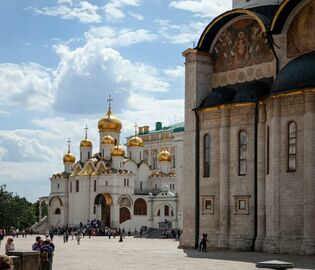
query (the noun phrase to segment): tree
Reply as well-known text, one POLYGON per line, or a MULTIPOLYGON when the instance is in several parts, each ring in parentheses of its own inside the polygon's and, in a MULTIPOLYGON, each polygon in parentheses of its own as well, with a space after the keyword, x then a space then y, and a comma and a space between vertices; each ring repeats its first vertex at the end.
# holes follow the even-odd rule
POLYGON ((12 227, 22 229, 29 227, 36 222, 36 217, 34 209, 34 205, 26 200, 26 198, 17 195, 13 195, 13 193, 6 190, 6 185, 1 185, 0 188, 0 228, 11 229, 12 227))

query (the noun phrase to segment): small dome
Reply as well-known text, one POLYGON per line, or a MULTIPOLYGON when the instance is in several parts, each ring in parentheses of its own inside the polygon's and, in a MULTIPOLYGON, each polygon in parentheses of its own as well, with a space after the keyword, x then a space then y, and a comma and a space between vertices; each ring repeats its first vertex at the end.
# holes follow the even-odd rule
POLYGON ((64 155, 63 158, 63 162, 66 163, 75 163, 76 158, 75 157, 72 153, 68 153, 64 155))
POLYGON ((272 92, 273 94, 290 91, 299 90, 307 88, 315 87, 315 50, 314 52, 308 53, 298 57, 291 61, 285 66, 281 69, 276 78, 272 87, 272 92))
POLYGON ((113 150, 112 148, 111 153, 112 157, 123 157, 125 156, 125 152, 124 148, 121 145, 113 147, 113 150))
POLYGON ((84 147, 88 148, 92 147, 92 141, 88 139, 85 139, 80 142, 80 147, 84 147))
POLYGON ((115 140, 112 136, 108 135, 107 135, 103 137, 101 141, 101 144, 110 144, 114 145, 115 144, 115 140))
POLYGON ((167 150, 163 150, 159 153, 158 158, 158 159, 160 162, 164 161, 171 162, 172 158, 172 155, 167 150))
POLYGON ((120 132, 121 128, 122 128, 122 124, 120 120, 112 114, 110 107, 106 115, 98 121, 98 127, 100 132, 112 131, 116 132, 120 132))
POLYGON ((143 147, 144 145, 143 141, 140 137, 136 136, 132 137, 132 138, 128 140, 128 147, 143 147))

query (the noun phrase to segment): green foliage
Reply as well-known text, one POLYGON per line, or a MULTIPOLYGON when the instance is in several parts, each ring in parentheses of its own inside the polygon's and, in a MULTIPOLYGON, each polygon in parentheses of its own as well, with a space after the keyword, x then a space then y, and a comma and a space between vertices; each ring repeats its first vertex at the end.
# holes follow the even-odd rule
POLYGON ((7 191, 5 185, 1 185, 0 188, 0 228, 4 228, 9 229, 13 227, 21 229, 25 229, 29 227, 37 221, 35 211, 35 206, 31 203, 26 200, 26 198, 15 195, 11 192, 7 191))

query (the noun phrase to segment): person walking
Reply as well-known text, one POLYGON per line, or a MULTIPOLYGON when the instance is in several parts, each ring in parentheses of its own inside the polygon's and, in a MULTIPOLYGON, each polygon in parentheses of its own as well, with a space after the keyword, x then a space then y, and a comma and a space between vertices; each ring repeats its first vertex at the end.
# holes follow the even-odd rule
POLYGON ((14 244, 13 241, 13 237, 9 236, 11 237, 8 237, 5 247, 5 255, 8 255, 8 252, 15 250, 14 244))
POLYGON ((207 234, 204 234, 203 236, 201 246, 202 244, 202 252, 207 252, 207 242, 209 242, 207 239, 207 234))

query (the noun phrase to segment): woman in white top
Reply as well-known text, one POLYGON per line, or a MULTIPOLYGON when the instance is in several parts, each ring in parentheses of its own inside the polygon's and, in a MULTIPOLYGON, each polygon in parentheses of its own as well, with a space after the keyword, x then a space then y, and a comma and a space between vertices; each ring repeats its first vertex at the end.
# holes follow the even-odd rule
POLYGON ((8 252, 12 251, 16 248, 14 246, 13 239, 12 237, 8 237, 5 247, 5 254, 8 255, 8 252))

